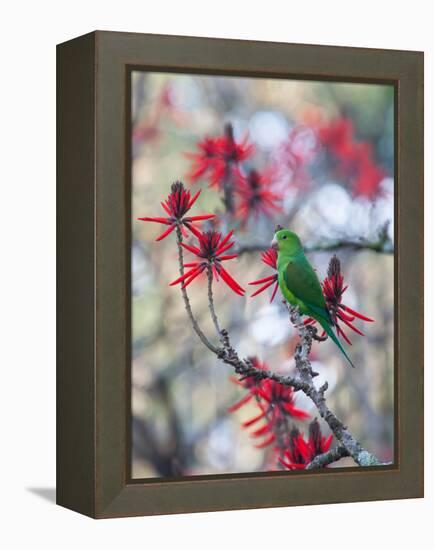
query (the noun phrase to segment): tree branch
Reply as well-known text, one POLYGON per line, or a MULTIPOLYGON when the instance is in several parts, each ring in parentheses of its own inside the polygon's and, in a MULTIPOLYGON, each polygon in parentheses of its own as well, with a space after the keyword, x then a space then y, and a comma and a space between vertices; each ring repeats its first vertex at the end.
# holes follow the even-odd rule
MULTIPOLYGON (((315 334, 310 327, 303 324, 299 310, 284 302, 287 306, 291 322, 298 330, 300 341, 296 348, 294 357, 298 376, 281 375, 271 371, 255 368, 249 359, 241 359, 236 350, 232 345, 227 331, 221 328, 215 311, 212 290, 212 272, 208 271, 208 299, 210 313, 221 343, 221 347, 214 346, 202 332, 192 312, 187 290, 183 287, 182 294, 186 310, 192 323, 193 328, 205 346, 217 356, 223 362, 233 367, 242 380, 248 377, 253 377, 257 380, 270 379, 286 386, 290 386, 296 391, 301 391, 310 398, 327 424, 342 448, 353 458, 358 465, 363 466, 381 465, 380 461, 371 453, 364 449, 347 428, 327 406, 325 394, 328 388, 327 382, 317 389, 314 384, 313 379, 317 374, 311 367, 309 356, 315 334)), ((177 226, 177 238, 180 275, 184 274, 183 262, 182 237, 181 229, 177 226)), ((326 461, 335 455, 327 455, 326 461)))
POLYGON ((344 457, 350 456, 348 450, 343 446, 339 446, 337 447, 317 456, 306 466, 306 470, 317 469, 323 468, 330 464, 339 460, 344 457))
POLYGON ((317 374, 313 372, 309 359, 309 355, 312 344, 312 337, 309 329, 302 322, 300 313, 298 309, 286 304, 289 312, 291 321, 298 330, 300 338, 300 342, 297 346, 295 354, 296 367, 300 374, 301 379, 309 388, 305 392, 315 404, 322 418, 326 421, 334 435, 339 442, 348 452, 355 462, 361 466, 366 466, 379 465, 380 461, 372 454, 363 448, 346 427, 328 407, 325 398, 325 393, 328 388, 327 381, 323 386, 318 389, 314 386, 313 377, 317 374))
POLYGON ((208 289, 208 304, 211 317, 218 336, 222 344, 224 344, 222 333, 218 319, 215 311, 212 286, 213 278, 212 268, 209 265, 207 269, 208 289))
MULTIPOLYGON (((355 251, 368 250, 378 253, 387 254, 394 254, 394 249, 393 244, 388 238, 386 239, 381 238, 377 241, 342 239, 330 240, 313 244, 309 244, 304 247, 305 252, 333 251, 339 249, 347 249, 355 251)), ((239 256, 245 253, 260 252, 268 250, 271 245, 267 242, 259 242, 255 243, 249 243, 239 244, 235 251, 239 256)))

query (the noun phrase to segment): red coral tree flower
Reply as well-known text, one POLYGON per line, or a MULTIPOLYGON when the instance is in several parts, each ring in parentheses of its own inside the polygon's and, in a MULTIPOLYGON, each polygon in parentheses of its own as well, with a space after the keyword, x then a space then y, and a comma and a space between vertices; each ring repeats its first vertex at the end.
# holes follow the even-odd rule
POLYGON ((253 146, 247 142, 248 140, 246 136, 240 143, 235 141, 232 124, 226 124, 224 131, 224 135, 218 139, 217 143, 218 149, 218 154, 217 161, 214 166, 213 172, 211 176, 211 185, 220 185, 222 180, 232 168, 237 169, 239 164, 249 158, 253 151, 253 146))
POLYGON ((386 174, 383 169, 378 166, 375 161, 371 145, 366 141, 359 141, 355 140, 353 123, 349 118, 339 117, 319 129, 319 136, 322 143, 338 162, 336 169, 342 176, 352 178, 353 193, 358 196, 372 197, 377 193, 379 184, 384 178, 386 174))
POLYGON ((240 174, 236 191, 240 198, 240 202, 236 212, 241 219, 244 225, 252 214, 256 219, 260 213, 269 217, 275 212, 280 210, 279 202, 282 197, 270 189, 272 182, 270 175, 266 172, 261 173, 256 170, 250 170, 246 176, 240 174))
POLYGON ((185 217, 187 213, 195 203, 200 194, 200 189, 192 198, 189 190, 185 188, 181 180, 172 184, 170 193, 165 201, 160 203, 168 217, 142 217, 138 220, 158 223, 169 226, 155 241, 160 241, 170 234, 177 226, 180 226, 185 236, 185 231, 184 226, 193 231, 193 223, 199 221, 207 220, 213 218, 215 214, 204 214, 185 217))
MULTIPOLYGON (((251 432, 251 437, 256 438, 265 438, 256 445, 257 448, 263 448, 268 446, 275 442, 281 429, 286 429, 286 424, 289 418, 301 420, 304 420, 310 416, 308 413, 296 407, 294 391, 291 387, 283 385, 273 380, 268 379, 258 380, 253 375, 240 381, 235 379, 235 382, 239 384, 249 392, 244 396, 228 410, 234 412, 239 409, 254 398, 259 409, 259 413, 241 424, 243 428, 249 428, 262 421, 262 425, 251 432)), ((259 361, 257 357, 250 358, 253 368, 263 370, 267 370, 267 365, 259 361)))
MULTIPOLYGON (((275 274, 247 283, 250 285, 263 285, 250 296, 253 297, 259 294, 265 290, 269 287, 274 284, 274 286, 270 301, 271 304, 275 296, 278 289, 278 276, 277 272, 275 274)), ((271 248, 264 252, 261 253, 262 262, 269 266, 276 271, 277 271, 277 250, 271 248)))
POLYGON ((353 156, 355 167, 355 173, 356 173, 353 184, 353 191, 358 196, 373 197, 377 192, 379 183, 383 180, 386 174, 385 171, 374 162, 373 157, 372 148, 370 144, 366 142, 362 142, 355 147, 353 156))
MULTIPOLYGON (((260 386, 261 382, 254 376, 248 376, 240 380, 233 376, 230 379, 236 384, 240 385, 244 389, 248 390, 248 393, 232 406, 228 408, 228 411, 232 413, 236 411, 251 400, 256 394, 256 389, 260 386)), ((255 369, 262 370, 267 370, 267 365, 263 362, 262 362, 256 357, 250 357, 249 359, 252 365, 255 369)))
POLYGON ((195 246, 183 243, 181 243, 182 247, 189 251, 199 258, 199 261, 185 263, 184 267, 189 269, 169 285, 182 284, 182 288, 185 288, 200 275, 206 271, 210 271, 217 282, 220 278, 237 294, 243 296, 245 292, 243 288, 237 283, 223 266, 223 262, 236 258, 238 254, 224 254, 234 245, 234 241, 230 240, 234 231, 230 231, 224 238, 221 232, 213 230, 202 233, 189 224, 189 228, 197 238, 199 246, 195 246))
MULTIPOLYGON (((322 284, 322 288, 328 309, 334 323, 338 336, 341 336, 351 346, 351 341, 342 329, 342 323, 361 336, 365 335, 353 323, 356 318, 366 322, 374 322, 374 320, 350 308, 342 303, 342 297, 349 285, 344 285, 344 278, 341 272, 341 265, 339 260, 335 254, 331 259, 328 268, 327 275, 322 284)), ((310 324, 316 321, 309 317, 304 324, 310 324)))
POLYGON ((348 168, 352 159, 354 147, 354 133, 352 121, 349 119, 344 117, 340 117, 319 128, 319 137, 323 145, 328 148, 329 152, 340 159, 344 167, 348 168))
POLYGON ((290 470, 296 470, 305 469, 308 464, 316 457, 328 451, 332 441, 333 436, 331 433, 328 437, 322 436, 320 425, 316 419, 310 423, 309 430, 309 439, 306 441, 298 429, 294 427, 290 432, 288 449, 284 451, 284 456, 279 458, 279 462, 286 468, 290 470))
POLYGON ((211 187, 223 187, 224 180, 233 175, 238 173, 238 165, 250 157, 253 151, 253 147, 246 138, 240 142, 236 141, 233 134, 233 128, 231 124, 227 124, 224 131, 224 135, 212 138, 206 138, 197 144, 199 152, 187 155, 193 160, 193 165, 189 173, 189 179, 194 183, 202 177, 207 176, 211 187))
POLYGON ((205 138, 197 143, 198 153, 187 153, 186 156, 190 158, 193 162, 191 169, 187 177, 192 183, 196 182, 210 171, 213 167, 217 157, 219 149, 218 142, 218 138, 205 137, 205 138))

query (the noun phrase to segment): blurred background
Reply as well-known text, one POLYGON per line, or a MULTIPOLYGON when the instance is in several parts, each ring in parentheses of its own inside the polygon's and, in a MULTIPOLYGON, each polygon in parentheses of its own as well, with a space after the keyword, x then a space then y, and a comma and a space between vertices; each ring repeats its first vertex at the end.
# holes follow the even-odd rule
MULTIPOLYGON (((241 425, 258 412, 254 400, 230 413, 229 409, 247 393, 231 379, 232 371, 205 348, 191 328, 178 287, 168 286, 179 275, 174 233, 160 242, 154 242, 166 226, 136 220, 142 216, 167 216, 159 203, 167 198, 172 181, 182 180, 192 193, 203 189, 191 213, 217 213, 224 233, 234 228, 238 257, 224 266, 246 290, 246 298, 235 294, 221 282, 215 286, 215 302, 221 325, 228 329, 241 357, 256 356, 273 371, 289 373, 294 369, 293 354, 297 339, 278 294, 270 305, 272 286, 251 299, 250 295, 258 288, 247 283, 273 274, 273 270, 262 262, 260 253, 268 248, 278 223, 299 233, 321 281, 326 277, 329 261, 334 253, 340 259, 346 290, 342 302, 376 322, 354 321, 364 336, 345 328, 352 345, 343 344, 358 369, 349 368, 339 351, 331 342, 314 343, 311 359, 318 376, 315 383, 329 382, 328 405, 367 449, 384 461, 393 461, 394 437, 394 381, 393 376, 394 294, 394 190, 393 87, 382 85, 279 80, 134 72, 132 76, 132 409, 132 476, 140 478, 249 472, 279 469, 271 447, 257 448, 249 430, 241 425), (195 169, 203 156, 200 147, 204 139, 222 136, 230 123, 236 143, 253 147, 238 166, 239 176, 248 181, 253 169, 262 179, 264 204, 252 201, 252 188, 235 196, 237 204, 232 214, 226 211, 218 185, 210 188, 207 174, 195 178, 195 169)), ((188 287, 193 310, 203 330, 217 342, 208 311, 206 281, 199 278, 188 287)), ((310 414, 310 421, 318 415, 312 403, 300 393, 295 395, 295 406, 310 414)), ((307 433, 309 421, 293 420, 302 433, 307 433)), ((354 465, 351 459, 343 459, 333 467, 354 465)), ((326 425, 320 420, 323 435, 330 435, 326 425)))

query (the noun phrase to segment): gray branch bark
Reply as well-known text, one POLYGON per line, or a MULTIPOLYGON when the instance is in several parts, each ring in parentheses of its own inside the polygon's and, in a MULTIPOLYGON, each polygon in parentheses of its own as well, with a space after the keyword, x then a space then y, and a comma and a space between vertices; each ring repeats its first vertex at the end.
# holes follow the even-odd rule
POLYGON ((346 427, 328 407, 325 396, 328 386, 327 382, 318 389, 315 386, 313 379, 316 374, 312 369, 309 357, 312 345, 312 333, 311 329, 303 324, 299 310, 287 304, 288 309, 291 321, 298 330, 300 338, 300 342, 297 346, 295 354, 295 363, 301 379, 308 386, 308 390, 304 392, 313 402, 317 408, 322 418, 326 421, 338 442, 346 449, 355 462, 361 466, 366 466, 379 465, 380 462, 377 457, 363 448, 362 446, 346 427))
POLYGON ((350 456, 348 450, 343 446, 339 446, 315 457, 306 467, 307 470, 316 469, 320 469, 341 459, 341 458, 350 456))

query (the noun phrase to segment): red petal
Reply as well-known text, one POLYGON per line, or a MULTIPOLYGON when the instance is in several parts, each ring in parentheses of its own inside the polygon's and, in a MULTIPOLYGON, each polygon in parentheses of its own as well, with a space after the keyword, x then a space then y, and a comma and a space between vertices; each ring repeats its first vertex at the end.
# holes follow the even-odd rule
POLYGON ((181 246, 187 250, 188 250, 196 255, 200 254, 200 250, 197 248, 193 246, 188 245, 184 243, 181 243, 181 246))
POLYGON ((161 205, 166 212, 169 216, 172 216, 172 214, 170 210, 166 204, 165 202, 161 202, 161 205))
POLYGON ((363 315, 342 304, 340 307, 345 310, 349 312, 352 316, 353 315, 358 318, 368 322, 375 322, 374 320, 363 315))
POLYGON ((252 294, 251 297, 255 297, 256 296, 260 293, 262 292, 273 284, 273 281, 270 281, 261 287, 252 294))
POLYGON ((344 319, 350 322, 354 321, 355 317, 353 316, 348 315, 340 308, 341 310, 339 312, 339 317, 342 319, 344 319))
POLYGON ((246 421, 241 424, 243 428, 247 428, 251 426, 263 418, 264 418, 265 414, 265 412, 261 412, 260 414, 247 421, 246 421))
POLYGON ((264 435, 268 433, 272 428, 273 427, 269 424, 265 424, 265 425, 257 429, 250 434, 252 438, 253 437, 259 437, 264 435))
POLYGON ((355 332, 360 335, 363 336, 365 336, 366 335, 362 332, 350 322, 345 319, 341 317, 342 322, 345 324, 355 332))
POLYGON ((220 244, 220 246, 224 246, 232 236, 233 234, 233 230, 231 230, 222 241, 220 244))
POLYGON ((153 222, 160 223, 168 225, 172 225, 170 224, 174 223, 166 218, 158 217, 145 217, 141 218, 138 218, 138 220, 143 221, 153 222))
POLYGON ((197 277, 203 272, 206 266, 205 266, 201 264, 198 268, 197 267, 196 273, 192 273, 190 277, 184 281, 184 282, 181 288, 185 288, 197 277))
POLYGON ((201 190, 199 190, 190 200, 188 204, 188 209, 190 209, 196 201, 199 196, 201 192, 201 190))
POLYGON ((200 240, 201 240, 203 236, 201 232, 186 220, 183 220, 183 222, 194 235, 200 240))
POLYGON ((300 434, 294 442, 299 452, 302 456, 304 460, 310 462, 311 456, 311 451, 309 446, 304 440, 302 436, 300 434))
POLYGON ((214 214, 204 214, 202 215, 192 216, 184 219, 184 221, 189 222, 199 221, 206 220, 216 217, 215 216, 214 214))
POLYGON ((272 301, 273 301, 279 286, 277 282, 276 283, 270 299, 270 303, 272 303, 272 301))
MULTIPOLYGON (((264 399, 265 401, 269 402, 271 401, 271 397, 265 390, 260 387, 259 386, 256 390, 257 395, 258 395, 264 399)), ((267 389, 267 387, 264 388, 267 389)))
POLYGON ((220 261, 224 261, 234 259, 238 257, 238 254, 230 254, 232 255, 228 255, 220 256, 219 259, 220 261))
POLYGON ((293 406, 292 404, 288 403, 283 403, 282 405, 284 409, 287 413, 295 418, 301 419, 305 419, 310 417, 310 414, 304 411, 293 406))
POLYGON ((276 269, 277 265, 277 252, 273 249, 271 248, 261 254, 262 260, 264 263, 275 269, 276 269))
POLYGON ((316 323, 316 320, 312 318, 307 318, 307 319, 303 321, 303 323, 305 326, 308 325, 315 323, 316 323))
POLYGON ((272 433, 271 435, 262 442, 258 444, 255 445, 256 448, 261 449, 268 446, 275 441, 276 437, 274 433, 272 433))
POLYGON ((235 292, 241 296, 243 296, 245 292, 243 288, 235 281, 223 267, 220 267, 219 273, 222 278, 229 287, 235 292))
POLYGON ((219 186, 221 181, 225 174, 226 166, 225 162, 220 159, 214 159, 214 162, 208 166, 212 169, 210 176, 210 187, 219 186))
POLYGON ((344 332, 339 326, 336 326, 337 330, 338 337, 340 334, 349 345, 352 345, 351 341, 349 339, 344 332))
POLYGON ((242 398, 232 406, 228 407, 228 412, 233 413, 247 403, 252 399, 253 395, 248 393, 242 398))
POLYGON ((285 461, 285 460, 280 457, 278 457, 278 461, 286 468, 291 470, 296 468, 295 467, 294 465, 290 463, 285 461))
POLYGON ((236 243, 232 242, 230 243, 229 243, 224 246, 220 245, 218 249, 216 250, 215 255, 217 256, 221 254, 230 248, 236 243))
POLYGON ((181 282, 188 278, 199 270, 199 266, 195 267, 196 268, 191 269, 181 276, 169 284, 169 286, 173 286, 180 283, 181 282))
POLYGON ((255 285, 264 283, 268 281, 273 281, 277 280, 277 275, 271 275, 261 279, 253 281, 248 283, 250 285, 255 285))
POLYGON ((160 241, 170 234, 175 228, 177 226, 173 225, 166 230, 158 237, 156 239, 157 242, 160 241))
POLYGON ((323 446, 322 452, 326 452, 328 451, 331 444, 333 438, 333 434, 330 434, 328 438, 324 441, 323 446))

